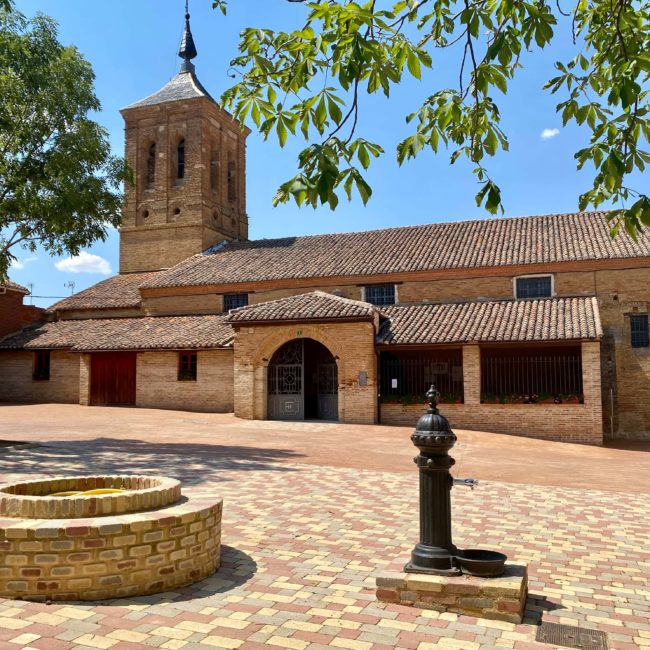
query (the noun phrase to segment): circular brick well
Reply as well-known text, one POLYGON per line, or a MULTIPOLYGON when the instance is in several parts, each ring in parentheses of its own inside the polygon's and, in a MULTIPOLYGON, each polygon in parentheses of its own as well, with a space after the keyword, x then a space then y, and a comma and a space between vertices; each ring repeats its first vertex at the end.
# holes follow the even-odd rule
POLYGON ((197 582, 212 574, 219 568, 222 501, 220 497, 182 496, 178 480, 156 476, 116 476, 64 477, 30 481, 0 486, 0 597, 36 600, 94 600, 157 593, 197 582), (81 496, 52 496, 58 492, 100 490, 119 489, 118 493, 81 496))

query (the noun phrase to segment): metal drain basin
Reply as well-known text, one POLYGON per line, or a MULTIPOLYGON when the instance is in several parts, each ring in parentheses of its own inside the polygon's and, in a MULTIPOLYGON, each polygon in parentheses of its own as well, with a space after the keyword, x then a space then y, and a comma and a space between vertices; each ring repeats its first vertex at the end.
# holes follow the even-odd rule
POLYGON ((543 643, 582 650, 607 650, 608 647, 605 633, 601 631, 585 628, 553 623, 544 622, 537 628, 536 641, 543 643))

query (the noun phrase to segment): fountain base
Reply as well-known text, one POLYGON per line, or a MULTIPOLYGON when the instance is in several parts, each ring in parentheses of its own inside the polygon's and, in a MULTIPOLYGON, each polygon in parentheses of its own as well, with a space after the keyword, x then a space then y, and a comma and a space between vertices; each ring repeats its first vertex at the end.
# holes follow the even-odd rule
POLYGON ((435 575, 397 571, 382 574, 376 577, 377 597, 381 602, 395 603, 444 612, 450 612, 484 618, 501 620, 514 623, 520 623, 523 617, 527 594, 527 565, 506 562, 504 573, 498 577, 480 577, 468 575, 453 576, 435 575))

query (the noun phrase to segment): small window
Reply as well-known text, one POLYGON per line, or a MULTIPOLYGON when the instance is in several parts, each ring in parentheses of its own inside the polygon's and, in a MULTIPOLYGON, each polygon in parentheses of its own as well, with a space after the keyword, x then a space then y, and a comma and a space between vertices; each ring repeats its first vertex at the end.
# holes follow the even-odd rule
POLYGON ((155 178, 156 156, 156 144, 152 143, 149 148, 148 156, 147 161, 147 189, 153 189, 155 186, 155 178))
POLYGON ((248 305, 248 293, 240 293, 238 294, 228 294, 224 295, 224 311, 230 311, 231 309, 235 309, 239 307, 243 307, 248 305))
POLYGON ((522 299, 547 298, 552 297, 552 276, 537 276, 516 278, 516 299, 522 299))
POLYGON ((177 179, 185 179, 185 143, 184 139, 179 142, 177 149, 177 179))
POLYGON ((395 304, 395 285, 371 285, 365 287, 365 301, 375 305, 391 305, 395 304))
POLYGON ((50 350, 42 350, 34 352, 33 376, 33 380, 38 381, 46 381, 50 379, 50 350))
POLYGON ((179 353, 178 381, 196 381, 197 377, 197 351, 184 351, 179 353))
POLYGON ((236 166, 234 161, 229 161, 228 164, 227 175, 228 201, 235 201, 237 193, 236 190, 236 166))
POLYGON ((635 348, 646 347, 650 346, 649 326, 648 315, 646 314, 630 314, 631 340, 631 346, 635 348))

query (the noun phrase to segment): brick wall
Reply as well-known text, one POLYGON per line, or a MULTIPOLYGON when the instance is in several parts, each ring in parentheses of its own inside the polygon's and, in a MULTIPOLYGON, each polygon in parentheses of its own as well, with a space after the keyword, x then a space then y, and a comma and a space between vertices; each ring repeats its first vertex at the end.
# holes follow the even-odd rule
POLYGON ((77 403, 79 399, 79 381, 80 373, 79 354, 60 351, 52 351, 50 359, 50 380, 44 381, 36 381, 32 379, 34 353, 27 351, 0 351, 0 401, 10 402, 63 403, 77 403))
POLYGON ((596 274, 598 301, 604 333, 604 340, 602 364, 603 370, 602 395, 604 428, 607 436, 650 439, 650 348, 632 348, 630 338, 630 313, 648 313, 650 309, 650 269, 638 268, 634 269, 603 271, 596 274))
POLYGON ((233 354, 232 350, 217 350, 213 351, 199 351, 197 355, 197 381, 177 381, 178 363, 178 352, 142 352, 137 355, 136 405, 140 407, 212 412, 233 412, 233 354))
POLYGON ((374 345, 375 325, 370 322, 260 326, 239 328, 236 333, 235 354, 235 416, 250 419, 267 419, 267 366, 274 352, 283 344, 298 337, 311 338, 325 345, 336 359, 338 371, 339 394, 338 398, 339 418, 341 422, 370 424, 376 421, 377 407, 377 367, 374 345), (365 386, 360 385, 359 374, 362 370, 367 373, 367 382, 365 386))
MULTIPOLYGON (((23 293, 15 291, 8 290, 0 295, 0 337, 18 331, 22 328, 22 311, 23 293)), ((0 288, 1 293, 3 288, 0 288)))

